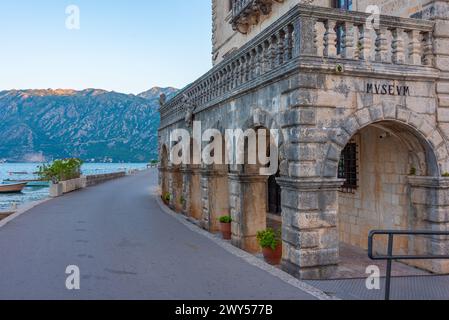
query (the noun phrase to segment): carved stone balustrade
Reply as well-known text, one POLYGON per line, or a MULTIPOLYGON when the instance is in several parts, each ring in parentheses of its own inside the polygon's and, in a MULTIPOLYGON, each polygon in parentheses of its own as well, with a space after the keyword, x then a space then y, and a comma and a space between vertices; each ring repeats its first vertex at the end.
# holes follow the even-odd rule
MULTIPOLYGON (((346 12, 336 9, 297 4, 287 13, 258 35, 193 83, 189 85, 169 101, 161 106, 161 129, 185 119, 186 109, 194 106, 194 113, 199 113, 226 100, 294 72, 311 71, 335 72, 337 64, 344 66, 342 76, 348 73, 394 74, 420 77, 433 72, 433 49, 432 32, 434 24, 430 21, 386 16, 381 15, 379 26, 367 24, 369 15, 361 12, 346 12)), ((259 1, 236 1, 235 13, 243 14, 247 7, 259 1)))

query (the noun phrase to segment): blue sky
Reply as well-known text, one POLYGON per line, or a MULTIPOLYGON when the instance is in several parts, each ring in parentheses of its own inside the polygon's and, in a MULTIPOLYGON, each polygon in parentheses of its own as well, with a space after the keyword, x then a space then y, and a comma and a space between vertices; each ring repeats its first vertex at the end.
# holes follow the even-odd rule
POLYGON ((69 88, 73 89, 98 88, 128 93, 138 93, 155 86, 169 86, 182 87, 199 77, 211 67, 211 0, 74 0, 70 1, 58 0, 0 0, 0 90, 40 88, 69 88), (80 30, 70 30, 66 28, 66 8, 70 5, 77 5, 80 10, 80 30))

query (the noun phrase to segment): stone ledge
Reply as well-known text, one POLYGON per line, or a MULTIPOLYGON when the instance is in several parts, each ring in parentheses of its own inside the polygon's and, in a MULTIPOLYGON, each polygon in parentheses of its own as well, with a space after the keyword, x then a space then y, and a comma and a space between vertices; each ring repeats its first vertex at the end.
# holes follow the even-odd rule
POLYGON ((449 188, 449 178, 443 177, 434 177, 414 176, 410 176, 407 178, 410 185, 414 187, 431 188, 442 188, 446 189, 449 188))
POLYGON ((281 187, 292 190, 313 191, 332 190, 336 190, 340 188, 345 181, 342 179, 303 179, 281 178, 277 178, 276 180, 281 187))

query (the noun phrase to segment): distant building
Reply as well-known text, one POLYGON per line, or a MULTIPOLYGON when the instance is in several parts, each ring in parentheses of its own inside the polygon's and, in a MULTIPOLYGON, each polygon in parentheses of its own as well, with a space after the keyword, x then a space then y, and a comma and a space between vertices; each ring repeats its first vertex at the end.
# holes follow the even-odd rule
MULTIPOLYGON (((171 207, 199 221, 204 228, 213 232, 218 229, 218 217, 228 213, 232 215, 232 244, 251 252, 259 251, 255 233, 269 226, 281 226, 283 242, 283 268, 299 278, 326 278, 332 276, 339 262, 339 244, 344 243, 366 249, 368 234, 372 229, 431 230, 447 230, 449 225, 449 40, 449 3, 445 1, 419 0, 375 1, 383 15, 379 18, 364 12, 373 1, 326 0, 308 1, 312 5, 298 4, 298 0, 235 0, 231 1, 213 0, 213 69, 166 102, 162 100, 159 136, 161 164, 160 181, 162 192, 172 194, 171 207), (191 130, 190 113, 195 121, 201 121, 202 130, 217 129, 224 135, 224 130, 259 128, 280 130, 279 172, 271 177, 262 176, 248 165, 191 165, 175 166, 169 162, 170 134, 176 127, 191 130)), ((449 241, 437 237, 408 239, 400 238, 393 247, 397 253, 448 254, 449 241)), ((439 273, 449 273, 449 263, 441 261, 415 262, 420 267, 439 273)))

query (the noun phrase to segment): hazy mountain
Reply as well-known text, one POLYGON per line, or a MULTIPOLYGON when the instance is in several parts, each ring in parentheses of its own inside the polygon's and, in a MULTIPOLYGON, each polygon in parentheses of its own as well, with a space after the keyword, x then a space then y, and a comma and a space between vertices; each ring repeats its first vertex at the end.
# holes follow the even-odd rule
POLYGON ((177 90, 172 88, 155 88, 136 96, 95 89, 89 89, 81 91, 69 90, 16 90, 0 92, 0 159, 6 159, 10 161, 38 161, 69 157, 79 157, 87 161, 91 160, 100 161, 111 159, 116 162, 136 162, 147 161, 157 158, 157 131, 160 121, 158 111, 158 98, 161 93, 172 94, 177 90))
POLYGON ((171 97, 179 90, 171 87, 164 88, 156 87, 155 87, 147 91, 141 93, 137 96, 150 100, 159 99, 159 98, 162 93, 166 95, 168 99, 169 98, 171 97))

